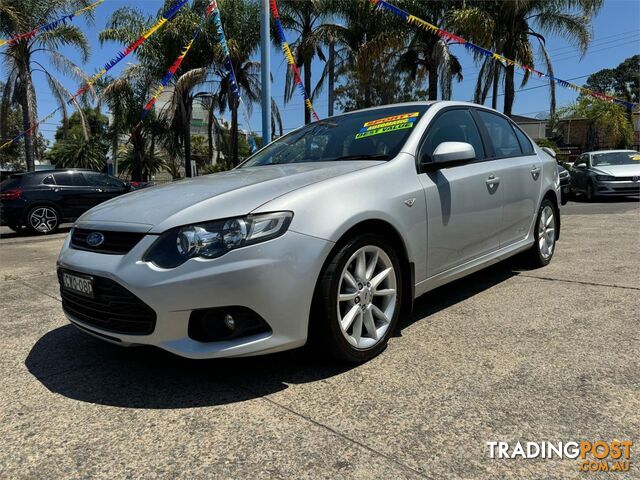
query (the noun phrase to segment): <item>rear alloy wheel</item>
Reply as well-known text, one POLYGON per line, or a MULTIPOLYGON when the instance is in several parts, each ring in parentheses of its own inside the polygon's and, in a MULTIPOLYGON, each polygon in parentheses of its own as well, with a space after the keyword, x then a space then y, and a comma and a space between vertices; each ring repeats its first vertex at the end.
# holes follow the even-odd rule
POLYGON ((374 357, 383 350, 398 320, 400 310, 402 287, 402 280, 399 260, 391 246, 382 238, 375 235, 365 234, 349 241, 335 256, 326 269, 319 285, 314 304, 314 323, 317 327, 317 334, 324 345, 334 356, 340 359, 355 362, 362 362, 374 357))
POLYGON ((57 211, 53 207, 45 206, 36 206, 30 210, 27 216, 27 225, 29 229, 35 233, 42 234, 50 234, 56 232, 60 224, 60 217, 57 211))
POLYGON ((534 232, 535 241, 528 253, 529 259, 533 267, 542 267, 547 265, 551 260, 555 251, 557 224, 557 220, 556 211, 553 204, 549 199, 544 199, 539 211, 534 232))

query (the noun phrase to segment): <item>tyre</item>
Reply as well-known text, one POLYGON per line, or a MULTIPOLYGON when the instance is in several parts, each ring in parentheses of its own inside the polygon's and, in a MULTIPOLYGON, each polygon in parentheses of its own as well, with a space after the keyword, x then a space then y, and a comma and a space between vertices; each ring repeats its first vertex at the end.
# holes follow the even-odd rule
POLYGON ((370 234, 362 234, 346 242, 334 255, 324 270, 318 283, 312 308, 311 331, 311 341, 337 359, 352 362, 364 362, 374 357, 384 350, 399 318, 403 287, 400 261, 393 247, 381 236, 370 234))
POLYGON ((26 219, 27 228, 31 231, 38 234, 50 234, 56 232, 59 227, 61 218, 57 210, 53 207, 45 205, 40 205, 32 208, 28 211, 26 219))
POLYGON ((592 202, 596 200, 597 196, 595 193, 595 189, 592 181, 589 181, 586 186, 585 195, 585 197, 588 202, 592 202))
POLYGON ((535 241, 531 249, 527 252, 528 262, 531 267, 536 268, 542 267, 549 264, 555 251, 557 224, 557 213, 553 203, 549 199, 544 199, 540 207, 536 220, 534 235, 535 241))

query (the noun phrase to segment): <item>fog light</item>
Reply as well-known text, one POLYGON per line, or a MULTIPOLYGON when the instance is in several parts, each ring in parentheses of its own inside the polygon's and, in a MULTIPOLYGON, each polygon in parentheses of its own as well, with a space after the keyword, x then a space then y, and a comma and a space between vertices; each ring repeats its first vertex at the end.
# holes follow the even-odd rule
POLYGON ((233 331, 236 327, 236 323, 234 319, 230 314, 226 314, 224 318, 224 324, 229 330, 233 331))
POLYGON ((194 340, 205 343, 219 341, 226 341, 237 338, 271 331, 269 325, 255 312, 249 308, 238 306, 229 306, 192 311, 189 319, 188 330, 188 336, 194 340))

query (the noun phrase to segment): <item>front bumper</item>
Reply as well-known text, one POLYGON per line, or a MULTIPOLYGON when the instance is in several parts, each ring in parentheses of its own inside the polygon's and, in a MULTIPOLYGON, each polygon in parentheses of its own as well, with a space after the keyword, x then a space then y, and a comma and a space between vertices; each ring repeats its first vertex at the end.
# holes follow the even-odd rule
POLYGON ((628 181, 596 181, 595 184, 597 195, 608 196, 631 196, 640 195, 640 182, 628 181))
POLYGON ((139 260, 158 236, 146 235, 127 255, 108 255, 69 248, 70 234, 66 238, 58 261, 59 267, 81 273, 108 278, 121 285, 155 311, 157 317, 154 331, 147 335, 129 335, 101 329, 64 312, 71 322, 102 339, 125 345, 153 345, 188 358, 208 358, 246 356, 274 352, 299 347, 306 343, 311 301, 323 263, 334 243, 295 232, 289 231, 281 237, 262 243, 232 251, 221 257, 211 260, 193 259, 174 269, 164 270, 139 260), (188 336, 189 318, 192 310, 241 305, 255 311, 268 323, 272 331, 226 341, 198 342, 188 336))

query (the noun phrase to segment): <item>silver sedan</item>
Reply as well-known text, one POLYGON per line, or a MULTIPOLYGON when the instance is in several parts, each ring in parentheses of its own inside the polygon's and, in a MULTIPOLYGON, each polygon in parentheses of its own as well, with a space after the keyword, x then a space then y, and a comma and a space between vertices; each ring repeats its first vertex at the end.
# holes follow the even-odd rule
POLYGON ((249 356, 295 348, 309 343, 320 347, 319 351, 349 361, 362 362, 382 352, 400 317, 408 314, 416 296, 523 251, 534 267, 550 263, 560 231, 558 171, 555 160, 537 147, 509 118, 482 106, 459 102, 415 102, 357 111, 309 124, 269 144, 232 171, 175 182, 130 193, 95 207, 78 219, 63 245, 57 266, 64 312, 72 323, 82 330, 104 340, 123 345, 150 344, 189 358, 249 356))

